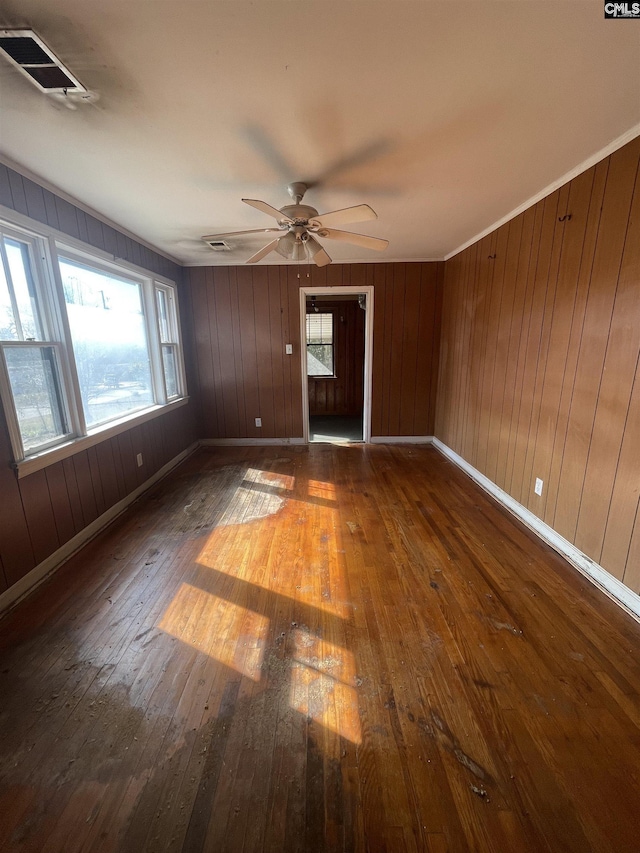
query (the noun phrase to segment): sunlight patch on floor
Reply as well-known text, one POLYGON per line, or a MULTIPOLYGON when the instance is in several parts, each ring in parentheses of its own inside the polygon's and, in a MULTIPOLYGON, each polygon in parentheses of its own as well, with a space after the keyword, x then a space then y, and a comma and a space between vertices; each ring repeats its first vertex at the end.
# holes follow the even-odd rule
POLYGON ((241 483, 236 490, 229 502, 216 526, 221 527, 249 523, 278 513, 285 504, 288 492, 292 490, 295 481, 293 477, 289 477, 262 471, 254 468, 248 468, 241 483))
POLYGON ((162 630, 212 657, 216 660, 255 681, 259 681, 261 658, 253 653, 258 642, 267 636, 270 620, 266 617, 186 583, 183 583, 157 626, 162 630))
POLYGON ((362 740, 357 693, 355 687, 357 678, 354 655, 346 649, 321 639, 302 627, 295 631, 292 638, 294 659, 291 672, 290 704, 294 709, 355 744, 360 744, 362 740))

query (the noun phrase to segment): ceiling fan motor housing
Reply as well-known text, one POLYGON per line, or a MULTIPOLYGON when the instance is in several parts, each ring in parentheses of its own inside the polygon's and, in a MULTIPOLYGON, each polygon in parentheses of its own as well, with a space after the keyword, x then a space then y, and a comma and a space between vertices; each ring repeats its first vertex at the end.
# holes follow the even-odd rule
POLYGON ((282 216, 294 221, 293 222, 297 225, 305 225, 312 219, 318 216, 318 211, 311 206, 299 204, 285 206, 279 210, 284 215, 282 216))

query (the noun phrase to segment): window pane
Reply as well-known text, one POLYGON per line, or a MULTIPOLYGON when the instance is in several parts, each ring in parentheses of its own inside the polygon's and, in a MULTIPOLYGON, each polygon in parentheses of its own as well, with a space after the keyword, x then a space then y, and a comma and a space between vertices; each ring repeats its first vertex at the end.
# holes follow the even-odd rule
POLYGON ((318 343, 329 344, 333 343, 333 315, 330 313, 314 313, 306 314, 306 321, 307 343, 318 343))
POLYGON ((19 426, 25 451, 29 452, 66 434, 54 351, 54 347, 15 347, 7 346, 4 351, 19 426))
POLYGON ((307 375, 313 377, 334 375, 333 358, 333 313, 312 312, 306 314, 307 375))
POLYGON ((158 314, 160 337, 162 343, 169 343, 171 340, 169 330, 169 323, 166 294, 163 290, 157 289, 156 292, 157 296, 158 314))
POLYGON ((307 347, 307 376, 334 376, 333 361, 333 346, 330 344, 309 344, 307 347))
POLYGON ((0 338, 7 340, 42 340, 43 336, 35 303, 35 294, 29 256, 29 250, 26 244, 5 237, 4 243, 9 269, 9 279, 6 278, 4 268, 0 275, 0 338))
POLYGON ((167 398, 172 398, 178 396, 178 378, 176 356, 175 347, 170 345, 163 345, 162 349, 163 365, 167 398))
POLYGON ((0 264, 0 340, 19 340, 8 284, 6 278, 3 264, 0 264))
POLYGON ((85 417, 88 426, 92 426, 153 405, 150 362, 139 284, 60 258, 60 267, 85 417))

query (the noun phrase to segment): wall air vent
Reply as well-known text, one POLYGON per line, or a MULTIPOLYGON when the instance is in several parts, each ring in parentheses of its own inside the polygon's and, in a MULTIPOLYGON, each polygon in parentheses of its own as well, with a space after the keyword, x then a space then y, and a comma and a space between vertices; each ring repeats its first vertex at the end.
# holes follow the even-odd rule
POLYGON ((204 236, 203 240, 209 247, 215 251, 222 252, 227 251, 231 251, 231 246, 223 240, 217 239, 209 239, 204 236))
POLYGON ((87 91, 79 81, 60 61, 41 39, 31 29, 0 29, 0 52, 41 91, 47 93, 83 93, 87 91))

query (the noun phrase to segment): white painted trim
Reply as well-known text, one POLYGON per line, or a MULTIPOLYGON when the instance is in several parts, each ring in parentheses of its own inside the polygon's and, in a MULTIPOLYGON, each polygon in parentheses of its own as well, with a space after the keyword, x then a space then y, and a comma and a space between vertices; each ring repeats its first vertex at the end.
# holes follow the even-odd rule
POLYGON ((471 238, 454 250, 444 256, 444 261, 448 260, 494 231, 578 176, 640 135, 640 124, 637 124, 556 180, 521 204, 493 224, 471 238))
POLYGON ((432 443, 441 453, 460 468, 480 486, 562 556, 601 590, 638 620, 640 620, 640 597, 539 518, 438 439, 434 437, 432 443))
MULTIPOLYGON (((406 258, 399 258, 377 257, 368 259, 343 259, 332 262, 332 266, 363 264, 400 263, 435 263, 444 261, 444 257, 406 258)), ((244 261, 236 257, 221 261, 218 257, 215 264, 210 261, 203 260, 187 262, 180 264, 186 268, 191 268, 216 266, 244 266, 244 261)), ((280 259, 273 262, 268 261, 260 262, 254 266, 285 266, 300 265, 300 261, 288 261, 280 259)), ((216 253, 218 255, 222 253, 216 253)))
POLYGON ((43 451, 14 464, 19 479, 98 444, 106 440, 183 406, 189 402, 189 398, 185 397, 168 403, 154 406, 94 429, 89 433, 43 451))
POLYGON ((0 155, 0 162, 17 173, 30 180, 79 209, 141 245, 170 261, 178 266, 182 266, 181 262, 171 255, 140 237, 79 200, 35 173, 5 155, 0 155))
POLYGON ((211 446, 269 446, 292 445, 303 445, 306 443, 303 437, 284 438, 234 438, 204 439, 200 440, 199 444, 204 447, 211 446))
POLYGON ((167 463, 147 480, 119 502, 115 504, 23 577, 0 595, 0 615, 12 607, 29 594, 52 574, 65 562, 91 540, 99 534, 143 494, 169 473, 175 467, 198 449, 199 443, 195 442, 167 463))
POLYGON ((375 444, 418 444, 427 445, 433 443, 435 437, 431 436, 372 436, 370 439, 370 443, 375 444))
POLYGON ((372 388, 373 373, 374 285, 365 286, 344 286, 300 287, 300 346, 301 368, 302 402, 303 431, 304 443, 309 443, 309 407, 307 373, 306 324, 306 301, 308 296, 355 295, 364 294, 366 298, 365 325, 365 344, 363 389, 364 393, 363 404, 363 443, 370 443, 371 437, 372 388))

